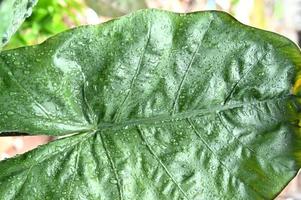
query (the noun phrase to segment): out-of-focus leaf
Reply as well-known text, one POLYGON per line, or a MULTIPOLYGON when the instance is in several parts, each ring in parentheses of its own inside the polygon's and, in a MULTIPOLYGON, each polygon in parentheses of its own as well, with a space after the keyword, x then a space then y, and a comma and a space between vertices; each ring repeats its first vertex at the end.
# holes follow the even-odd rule
POLYGON ((86 0, 87 4, 100 15, 103 16, 116 17, 124 15, 136 10, 148 7, 145 0, 86 0))
POLYGON ((300 166, 301 144, 298 123, 301 108, 299 96, 291 94, 291 88, 301 70, 301 51, 289 40, 279 35, 242 25, 227 14, 220 12, 200 12, 188 14, 178 14, 154 10, 144 10, 98 26, 84 26, 57 35, 41 45, 0 52, 0 134, 18 133, 56 135, 64 135, 64 138, 17 157, 0 162, 0 199, 6 200, 31 199, 37 200, 70 199, 98 199, 163 200, 184 199, 189 200, 210 199, 273 199, 296 174, 300 166))
POLYGON ((33 6, 37 3, 37 0, 2 0, 0 3, 0 49, 5 45, 23 22, 25 19, 31 15, 33 6))

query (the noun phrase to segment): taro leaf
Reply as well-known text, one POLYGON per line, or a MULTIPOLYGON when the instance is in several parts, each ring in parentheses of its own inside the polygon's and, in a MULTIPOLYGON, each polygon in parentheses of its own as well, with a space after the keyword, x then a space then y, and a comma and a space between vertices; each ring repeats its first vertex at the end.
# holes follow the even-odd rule
POLYGON ((11 37, 16 31, 26 18, 30 16, 32 11, 33 6, 37 3, 37 0, 4 0, 0 1, 0 50, 8 41, 11 37))
POLYGON ((146 0, 86 0, 87 5, 91 7, 94 10, 100 15, 104 16, 115 17, 121 16, 136 10, 144 8, 147 8, 146 0))
POLYGON ((0 55, 0 129, 3 134, 14 132, 33 134, 60 135, 65 137, 25 154, 0 162, 0 199, 100 199, 104 200, 121 199, 140 200, 205 199, 273 199, 296 174, 300 166, 301 143, 298 125, 299 97, 290 93, 301 67, 301 57, 299 49, 287 39, 278 35, 246 26, 241 24, 225 13, 212 11, 187 14, 177 14, 155 10, 144 10, 98 26, 84 26, 59 34, 40 45, 4 51, 0 55))

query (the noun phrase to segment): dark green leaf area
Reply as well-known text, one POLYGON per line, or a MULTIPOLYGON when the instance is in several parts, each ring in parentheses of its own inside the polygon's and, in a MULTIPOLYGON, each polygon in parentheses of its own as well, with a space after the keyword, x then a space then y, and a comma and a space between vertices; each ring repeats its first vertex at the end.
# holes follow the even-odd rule
POLYGON ((300 51, 294 44, 284 37, 243 25, 225 13, 212 11, 187 14, 178 14, 155 10, 144 10, 97 26, 84 26, 59 34, 40 45, 5 51, 0 54, 0 133, 18 133, 56 135, 65 137, 20 156, 0 162, 0 198, 5 199, 119 199, 123 200, 218 199, 273 199, 296 174, 300 165, 300 140, 298 124, 300 105, 299 97, 291 94, 291 89, 298 75, 301 64, 300 51))

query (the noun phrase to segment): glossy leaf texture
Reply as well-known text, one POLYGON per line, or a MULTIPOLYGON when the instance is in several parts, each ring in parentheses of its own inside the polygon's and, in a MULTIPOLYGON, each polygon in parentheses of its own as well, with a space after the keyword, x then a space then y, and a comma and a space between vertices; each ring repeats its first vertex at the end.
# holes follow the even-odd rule
POLYGON ((8 42, 11 37, 17 30, 26 18, 30 16, 32 12, 32 8, 34 7, 37 2, 37 0, 3 0, 1 1, 0 2, 0 49, 8 42))
POLYGON ((186 199, 273 199, 296 174, 300 166, 300 133, 298 125, 301 98, 290 93, 300 71, 301 55, 297 46, 282 36, 243 25, 226 13, 214 11, 179 14, 156 10, 142 10, 125 17, 96 26, 83 26, 60 34, 39 45, 0 52, 0 130, 2 134, 19 133, 57 135, 65 137, 27 153, 0 163, 0 199, 100 199, 104 200, 119 199, 155 200, 186 199))
POLYGON ((114 17, 118 17, 129 13, 139 9, 147 8, 147 5, 146 0, 85 0, 88 6, 89 6, 98 14, 102 16, 114 17))

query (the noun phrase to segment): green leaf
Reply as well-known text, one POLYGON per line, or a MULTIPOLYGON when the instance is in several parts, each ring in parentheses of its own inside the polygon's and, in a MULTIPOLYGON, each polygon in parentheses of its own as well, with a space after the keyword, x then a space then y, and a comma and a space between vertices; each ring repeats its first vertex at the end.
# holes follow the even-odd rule
POLYGON ((2 0, 0 3, 0 49, 8 42, 11 37, 17 30, 24 20, 31 15, 32 11, 32 9, 37 2, 37 0, 2 0))
POLYGON ((225 13, 212 11, 187 14, 178 14, 155 10, 144 10, 98 26, 84 26, 60 34, 39 45, 0 52, 0 131, 2 135, 17 134, 33 134, 60 135, 65 137, 31 151, 0 163, 0 199, 100 199, 104 200, 121 199, 153 200, 190 199, 273 199, 296 174, 300 166, 300 131, 298 126, 300 106, 300 97, 290 93, 301 66, 301 55, 299 49, 290 41, 282 36, 243 25, 225 13))
POLYGON ((103 16, 116 17, 124 15, 136 10, 144 8, 147 8, 146 0, 86 0, 87 5, 90 7, 100 15, 103 16))

